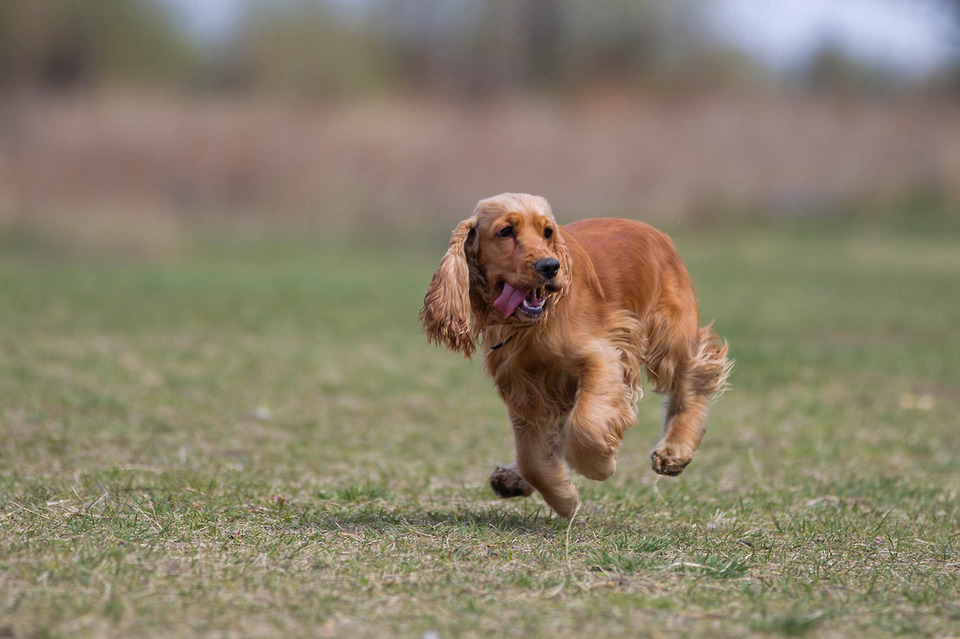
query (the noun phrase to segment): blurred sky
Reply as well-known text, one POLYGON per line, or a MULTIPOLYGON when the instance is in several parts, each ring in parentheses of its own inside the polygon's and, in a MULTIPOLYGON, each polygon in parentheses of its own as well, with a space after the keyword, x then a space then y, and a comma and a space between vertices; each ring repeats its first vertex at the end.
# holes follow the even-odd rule
MULTIPOLYGON (((936 0, 711 0, 703 4, 706 26, 719 40, 743 51, 779 71, 788 71, 800 67, 812 52, 826 43, 836 46, 853 57, 877 64, 896 72, 911 75, 928 73, 957 58, 959 38, 951 29, 953 23, 946 18, 944 3, 936 0)), ((180 14, 185 24, 201 39, 216 42, 229 34, 250 8, 270 0, 163 0, 180 14)), ((337 0, 339 5, 362 4, 363 0, 337 0)))
POLYGON ((930 72, 952 60, 957 55, 959 39, 942 3, 929 0, 715 0, 709 4, 712 30, 726 42, 760 58, 774 68, 785 70, 799 66, 811 52, 827 42, 839 47, 851 56, 876 63, 899 72, 911 74, 930 72))

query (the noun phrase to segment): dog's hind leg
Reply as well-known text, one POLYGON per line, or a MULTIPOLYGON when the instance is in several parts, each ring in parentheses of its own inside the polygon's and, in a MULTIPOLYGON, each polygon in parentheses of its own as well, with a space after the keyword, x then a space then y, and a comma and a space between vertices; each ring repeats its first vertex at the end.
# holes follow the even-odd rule
POLYGON ((724 391, 732 363, 726 359, 727 348, 708 325, 698 331, 698 350, 693 357, 678 359, 669 386, 663 437, 651 453, 652 468, 658 473, 666 475, 678 475, 689 464, 700 444, 705 432, 704 424, 710 398, 724 391))
POLYGON ((501 498, 528 497, 535 491, 533 486, 522 477, 515 461, 507 466, 497 466, 490 476, 491 489, 501 498))
POLYGON ((679 374, 675 389, 670 393, 666 406, 666 414, 663 437, 651 452, 652 469, 658 473, 665 475, 679 475, 691 461, 702 440, 705 431, 704 422, 706 417, 708 397, 693 391, 686 375, 679 374))

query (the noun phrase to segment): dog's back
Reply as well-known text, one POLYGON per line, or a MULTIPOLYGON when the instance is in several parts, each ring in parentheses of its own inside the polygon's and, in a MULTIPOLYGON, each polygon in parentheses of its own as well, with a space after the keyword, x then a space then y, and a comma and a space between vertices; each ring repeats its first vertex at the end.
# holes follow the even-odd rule
POLYGON ((646 316, 666 292, 673 308, 686 310, 689 317, 687 331, 692 335, 697 325, 697 308, 692 283, 685 267, 670 238, 665 234, 640 221, 608 218, 578 220, 562 227, 566 239, 577 243, 588 256, 601 286, 605 300, 612 305, 630 310, 640 317, 646 316))

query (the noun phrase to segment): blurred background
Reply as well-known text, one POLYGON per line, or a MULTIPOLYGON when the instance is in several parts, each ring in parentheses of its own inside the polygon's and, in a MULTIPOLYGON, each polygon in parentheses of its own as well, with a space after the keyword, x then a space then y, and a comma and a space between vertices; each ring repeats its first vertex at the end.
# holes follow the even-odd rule
POLYGON ((141 253, 166 251, 197 230, 391 235, 437 228, 444 234, 482 197, 504 191, 526 191, 548 196, 561 221, 601 215, 634 217, 660 223, 716 223, 732 216, 764 218, 829 215, 841 210, 880 211, 886 203, 922 200, 952 211, 960 194, 960 2, 945 0, 601 0, 588 3, 571 0, 35 0, 0 3, 0 234, 7 244, 44 238, 58 243, 141 253))

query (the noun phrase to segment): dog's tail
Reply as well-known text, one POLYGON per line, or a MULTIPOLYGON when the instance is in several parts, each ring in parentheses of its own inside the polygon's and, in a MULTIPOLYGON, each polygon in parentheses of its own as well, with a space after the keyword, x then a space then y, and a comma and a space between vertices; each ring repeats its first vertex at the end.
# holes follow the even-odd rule
POLYGON ((699 394, 715 398, 721 396, 729 387, 729 378, 735 362, 728 358, 728 345, 726 341, 722 341, 713 329, 711 324, 701 327, 699 331, 698 351, 689 368, 689 373, 693 380, 693 385, 699 394))

